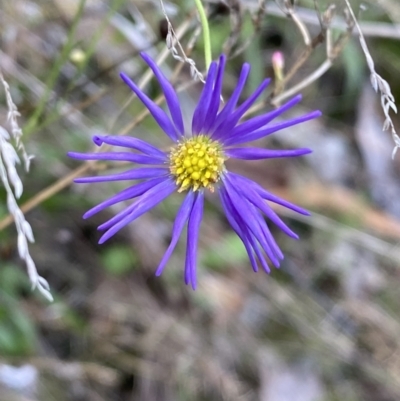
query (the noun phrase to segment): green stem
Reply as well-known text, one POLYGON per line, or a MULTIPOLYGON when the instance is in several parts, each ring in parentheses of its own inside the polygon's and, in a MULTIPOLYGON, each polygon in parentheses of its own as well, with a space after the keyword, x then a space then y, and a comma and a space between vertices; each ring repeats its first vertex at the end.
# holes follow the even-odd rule
POLYGON ((207 70, 210 65, 212 60, 211 45, 210 33, 208 21, 206 13, 203 5, 201 1, 202 0, 195 0, 195 1, 200 18, 201 23, 203 31, 204 48, 206 68, 207 68, 207 70))

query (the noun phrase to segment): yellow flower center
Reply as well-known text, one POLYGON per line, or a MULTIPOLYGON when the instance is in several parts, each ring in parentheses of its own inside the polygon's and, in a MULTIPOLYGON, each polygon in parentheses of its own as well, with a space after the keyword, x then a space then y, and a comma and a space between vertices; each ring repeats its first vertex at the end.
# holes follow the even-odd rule
POLYGON ((213 192, 214 188, 213 184, 217 182, 220 178, 221 174, 224 170, 224 164, 225 156, 219 143, 204 135, 199 135, 183 141, 173 148, 170 153, 170 172, 176 177, 176 184, 180 187, 178 193, 193 187, 194 191, 204 187, 209 189, 213 192))

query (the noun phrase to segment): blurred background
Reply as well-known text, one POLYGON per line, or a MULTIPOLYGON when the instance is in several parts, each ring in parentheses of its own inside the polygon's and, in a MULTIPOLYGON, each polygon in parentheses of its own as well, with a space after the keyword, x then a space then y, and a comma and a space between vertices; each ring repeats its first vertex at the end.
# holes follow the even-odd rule
MULTIPOLYGON (((183 237, 162 277, 153 274, 169 242, 173 219, 183 197, 177 194, 99 247, 97 226, 115 214, 123 204, 83 221, 83 212, 123 188, 119 183, 73 185, 72 178, 118 168, 110 164, 82 165, 66 157, 67 150, 91 151, 91 135, 128 133, 166 147, 169 141, 118 77, 120 71, 126 72, 154 98, 161 93, 138 53, 143 50, 156 58, 179 90, 187 125, 203 84, 193 81, 188 64, 174 59, 166 46, 168 27, 159 0, 0 0, 0 66, 19 111, 26 149, 35 156, 29 173, 19 170, 25 188, 20 203, 36 237, 29 249, 40 273, 49 282, 55 302, 49 303, 38 291, 31 292, 24 264, 18 257, 16 229, 8 215, 5 190, 0 190, 0 401, 260 400, 265 401, 393 401, 400 400, 400 247, 400 156, 390 159, 394 145, 390 132, 382 132, 384 117, 379 96, 372 89, 365 57, 343 1, 285 1, 233 0, 204 2, 209 16, 214 59, 223 51, 229 56, 223 93, 227 99, 234 88, 243 61, 253 66, 244 95, 248 95, 267 75, 275 79, 255 113, 270 109, 300 83, 304 97, 300 106, 285 115, 285 119, 318 108, 324 117, 278 133, 261 141, 259 145, 278 148, 311 147, 315 153, 302 158, 247 162, 229 162, 229 168, 253 178, 270 191, 310 210, 313 216, 306 218, 276 209, 300 238, 297 242, 270 226, 286 257, 280 269, 268 275, 252 272, 244 247, 228 226, 216 196, 208 196, 199 247, 199 288, 194 292, 183 284, 185 242, 183 237), (272 55, 278 50, 284 55, 283 82, 273 69, 272 55), (312 43, 307 47, 302 26, 306 29, 312 43)), ((396 0, 351 1, 378 71, 388 82, 395 97, 400 100, 400 3, 396 0)), ((203 43, 194 1, 164 1, 165 10, 188 57, 204 72, 203 43)), ((7 126, 7 106, 2 89, 0 93, 0 125, 7 126)), ((399 120, 393 115, 396 128, 399 120)))

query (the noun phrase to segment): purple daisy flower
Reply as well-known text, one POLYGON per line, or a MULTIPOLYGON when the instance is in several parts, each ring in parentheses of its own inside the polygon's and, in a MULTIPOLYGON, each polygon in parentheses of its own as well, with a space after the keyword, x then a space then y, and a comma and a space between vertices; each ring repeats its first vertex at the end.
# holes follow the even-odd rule
POLYGON ((128 76, 122 73, 121 77, 148 109, 158 124, 173 142, 170 150, 165 152, 140 139, 120 136, 93 136, 95 145, 107 144, 132 149, 138 152, 69 153, 70 157, 83 160, 100 160, 125 161, 148 166, 130 169, 118 174, 75 179, 76 183, 90 183, 112 181, 141 180, 87 211, 83 218, 88 218, 114 204, 136 198, 135 202, 98 227, 104 233, 98 242, 102 244, 124 227, 157 205, 174 192, 185 192, 185 197, 174 222, 171 241, 156 271, 157 277, 161 274, 177 244, 183 228, 187 222, 187 245, 185 265, 185 283, 196 289, 197 248, 200 225, 203 215, 204 194, 206 189, 218 192, 226 217, 233 229, 243 242, 254 271, 258 271, 258 263, 269 274, 268 258, 274 266, 279 267, 283 254, 273 237, 266 222, 265 217, 289 236, 298 239, 297 235, 283 222, 266 201, 274 202, 302 214, 308 215, 307 211, 270 193, 252 180, 226 170, 225 161, 230 158, 250 160, 306 155, 312 151, 306 148, 290 150, 273 150, 254 147, 241 147, 244 143, 263 138, 279 130, 319 117, 321 111, 316 111, 288 120, 270 123, 277 117, 300 102, 301 96, 297 96, 273 111, 250 119, 244 122, 238 122, 270 83, 265 79, 249 98, 237 106, 238 101, 250 70, 249 63, 243 65, 237 85, 230 98, 220 110, 221 89, 226 59, 223 54, 217 62, 211 63, 203 90, 193 115, 191 132, 185 130, 179 101, 175 90, 156 64, 146 53, 141 56, 152 70, 159 82, 165 97, 170 116, 150 99, 128 76))

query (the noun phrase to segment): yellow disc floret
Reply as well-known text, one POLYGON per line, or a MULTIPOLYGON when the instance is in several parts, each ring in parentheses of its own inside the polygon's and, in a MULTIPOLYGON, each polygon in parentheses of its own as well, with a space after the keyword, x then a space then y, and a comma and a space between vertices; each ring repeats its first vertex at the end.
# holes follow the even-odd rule
POLYGON ((170 173, 176 177, 176 184, 180 187, 178 193, 191 188, 195 191, 201 188, 207 188, 213 191, 214 189, 213 184, 217 182, 220 178, 221 174, 224 170, 224 163, 225 157, 219 142, 215 141, 204 135, 199 135, 183 141, 173 148, 170 153, 170 173))

